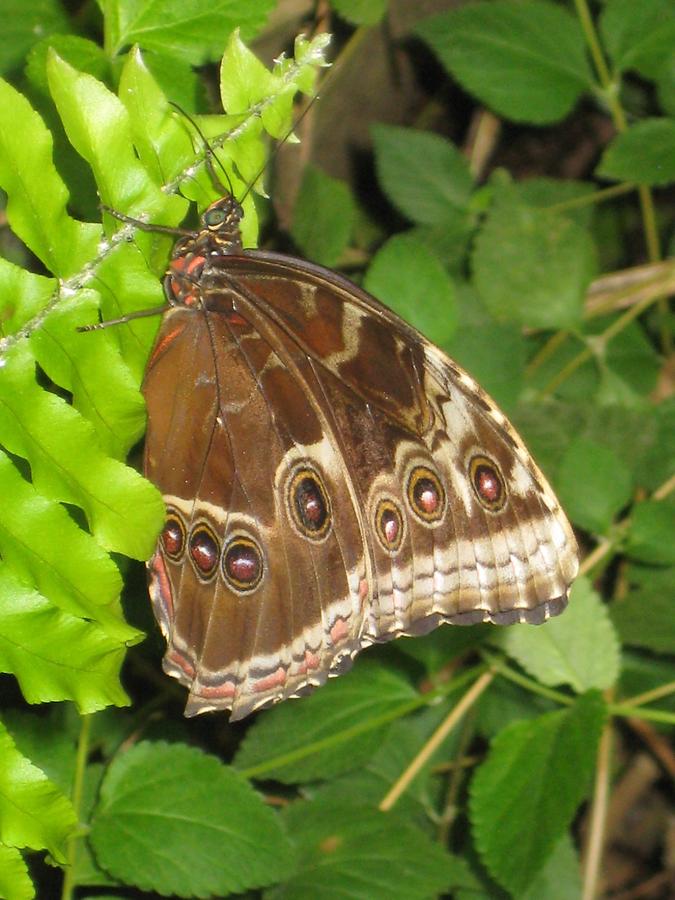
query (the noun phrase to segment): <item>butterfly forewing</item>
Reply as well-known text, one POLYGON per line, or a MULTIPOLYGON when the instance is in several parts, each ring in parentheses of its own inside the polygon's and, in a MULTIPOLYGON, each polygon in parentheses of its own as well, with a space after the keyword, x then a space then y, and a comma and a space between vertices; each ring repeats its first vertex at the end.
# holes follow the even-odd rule
POLYGON ((166 314, 148 367, 144 387, 149 417, 145 471, 166 497, 167 522, 150 565, 153 605, 168 642, 164 668, 190 688, 187 714, 231 708, 233 718, 302 692, 344 670, 361 647, 401 635, 423 633, 441 623, 542 621, 564 609, 568 587, 578 568, 573 533, 551 490, 510 424, 473 380, 441 352, 366 293, 334 273, 294 258, 255 251, 193 253, 189 244, 173 261, 170 297, 177 305, 166 314))

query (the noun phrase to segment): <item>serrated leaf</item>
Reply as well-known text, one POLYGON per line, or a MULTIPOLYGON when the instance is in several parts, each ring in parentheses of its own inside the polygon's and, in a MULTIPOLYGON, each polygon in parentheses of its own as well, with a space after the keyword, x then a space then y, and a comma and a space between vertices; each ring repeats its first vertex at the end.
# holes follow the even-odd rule
POLYGON ((127 646, 110 637, 97 625, 58 610, 36 591, 29 588, 16 578, 5 563, 0 563, 0 671, 15 675, 28 702, 32 703, 73 699, 82 713, 92 713, 110 704, 125 706, 130 702, 119 683, 119 672, 127 646))
POLYGON ((608 530, 615 516, 630 500, 632 489, 632 480, 630 471, 612 450, 584 437, 580 437, 570 443, 559 465, 557 486, 561 502, 574 523, 592 532, 602 534, 608 530))
POLYGON ((518 121, 540 124, 557 121, 569 112, 582 93, 590 87, 592 79, 585 55, 584 41, 579 25, 569 12, 552 3, 535 0, 523 3, 495 0, 495 2, 476 2, 422 21, 416 28, 417 33, 430 45, 449 72, 470 92, 500 115, 518 121))
POLYGON ((200 0, 159 0, 155 2, 139 4, 136 0, 120 0, 110 8, 105 20, 107 31, 106 47, 110 47, 110 53, 118 54, 131 44, 139 43, 143 48, 165 54, 169 53, 179 59, 196 66, 219 59, 227 38, 235 28, 240 28, 246 40, 252 38, 264 24, 274 4, 273 0, 212 0, 207 5, 200 0))
POLYGON ((0 843, 0 896, 9 900, 31 900, 35 895, 35 890, 26 865, 21 854, 18 849, 0 843))
POLYGON ((561 615, 550 620, 541 626, 515 625, 499 634, 499 643, 523 668, 545 685, 554 686, 568 683, 578 694, 593 688, 604 689, 614 686, 619 674, 619 643, 606 608, 585 578, 579 578, 573 585, 568 609, 561 615))
POLYGON ((661 501, 650 500, 638 504, 633 508, 627 540, 626 551, 633 558, 649 564, 675 565, 675 543, 672 538, 675 533, 675 504, 667 500, 661 501))
POLYGON ((432 133, 378 124, 372 128, 378 181, 392 203, 413 222, 425 225, 454 225, 468 233, 470 221, 468 207, 473 184, 467 160, 453 144, 432 133))
POLYGON ((98 862, 119 880, 147 890, 187 897, 203 897, 239 892, 284 878, 290 867, 290 849, 276 814, 237 772, 223 765, 214 757, 182 744, 142 742, 114 758, 101 787, 100 801, 92 822, 90 839, 98 862))
POLYGON ((476 771, 471 783, 469 810, 475 842, 483 862, 492 875, 514 895, 520 897, 531 885, 569 825, 579 804, 585 797, 589 787, 598 743, 607 708, 598 694, 590 693, 578 698, 571 708, 543 715, 532 721, 514 723, 502 731, 492 743, 487 759, 476 771))
POLYGON ((675 120, 668 118, 654 118, 644 120, 633 125, 626 131, 617 135, 606 149, 595 173, 601 177, 651 186, 665 186, 675 182, 675 120))
POLYGON ((497 184, 494 199, 482 228, 477 236, 471 260, 475 287, 488 310, 495 318, 538 328, 571 328, 579 323, 586 291, 595 270, 595 253, 589 233, 574 221, 559 213, 527 205, 511 185, 497 184))
POLYGON ((675 45, 675 10, 671 0, 642 0, 637 4, 632 0, 607 0, 599 20, 600 31, 615 68, 619 72, 633 68, 645 76, 653 78, 657 76, 670 56, 675 45))
POLYGON ((39 850, 47 849, 59 863, 65 862, 65 843, 77 826, 77 818, 70 802, 54 786, 39 769, 19 753, 4 726, 0 722, 0 841, 9 846, 39 850))
POLYGON ((372 807, 332 799, 328 802, 314 801, 296 801, 289 806, 283 816, 286 827, 297 848, 295 873, 283 884, 265 893, 268 900, 330 900, 342 896, 362 900, 427 900, 471 883, 463 861, 457 860, 432 841, 426 834, 395 813, 382 813, 372 807), (405 848, 399 853, 391 853, 394 847, 405 848))
POLYGON ((345 676, 330 682, 300 704, 281 704, 258 719, 247 732, 235 757, 234 765, 250 777, 272 778, 287 783, 302 783, 333 776, 362 765, 377 749, 388 729, 388 724, 375 724, 383 716, 415 699, 417 695, 409 683, 394 672, 366 660, 361 660, 357 668, 345 676))
POLYGON ((623 642, 629 645, 644 647, 658 653, 672 653, 675 643, 675 618, 673 614, 673 599, 675 595, 675 567, 660 568, 645 566, 631 565, 626 574, 626 580, 630 586, 626 595, 612 603, 610 609, 611 618, 623 642))
POLYGON ((299 193, 294 208, 291 234, 295 242, 309 260, 330 267, 336 266, 349 241, 354 224, 356 208, 347 184, 329 176, 314 166, 307 166, 304 171, 299 193))
POLYGON ((457 315, 453 283, 441 263, 425 245, 408 235, 396 235, 388 240, 378 251, 372 260, 364 280, 364 287, 437 344, 443 345, 452 338, 457 326, 457 315))

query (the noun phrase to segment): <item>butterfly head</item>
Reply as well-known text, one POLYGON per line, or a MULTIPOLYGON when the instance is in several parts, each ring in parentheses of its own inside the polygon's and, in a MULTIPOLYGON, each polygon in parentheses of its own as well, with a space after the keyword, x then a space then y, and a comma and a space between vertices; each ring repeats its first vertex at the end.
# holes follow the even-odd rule
POLYGON ((208 206, 201 217, 204 228, 204 233, 208 235, 209 242, 216 248, 214 252, 223 252, 224 248, 241 247, 240 223, 243 216, 243 209, 240 203, 230 194, 226 194, 208 206))

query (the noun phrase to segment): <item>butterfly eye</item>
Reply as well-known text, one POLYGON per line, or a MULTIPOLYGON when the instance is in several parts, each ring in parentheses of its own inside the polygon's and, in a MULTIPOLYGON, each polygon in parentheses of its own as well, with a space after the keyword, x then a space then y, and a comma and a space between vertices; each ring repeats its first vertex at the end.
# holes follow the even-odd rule
POLYGON ((204 224, 210 229, 219 227, 226 219, 226 214, 224 210, 219 208, 213 208, 206 211, 203 217, 204 224))
POLYGON ((224 551, 222 565, 223 575, 233 589, 239 592, 249 592, 255 589, 261 581, 263 573, 263 560, 261 550, 253 540, 245 536, 236 536, 230 540, 224 551))
POLYGON ((295 472, 290 483, 288 500, 292 518, 299 532, 304 536, 314 540, 322 540, 330 529, 331 521, 330 504, 323 484, 317 473, 313 469, 304 467, 295 472))
POLYGON ((210 528, 203 523, 194 528, 190 536, 189 547, 190 557, 199 576, 204 579, 210 579, 216 570, 220 553, 217 539, 210 528))
POLYGON ((394 502, 388 499, 382 499, 378 504, 375 517, 376 532, 385 550, 392 553, 398 550, 401 545, 404 527, 402 515, 394 502))
POLYGON ((178 561, 182 556, 185 544, 185 529, 183 524, 179 517, 173 513, 169 513, 160 536, 161 543, 168 558, 174 561, 178 561))
POLYGON ((408 481, 408 499, 411 507, 418 517, 428 523, 435 523, 442 519, 445 508, 445 494, 439 478, 432 470, 424 466, 418 466, 411 471, 408 481))
POLYGON ((471 460, 469 465, 471 481, 474 491, 481 505, 489 511, 496 512, 504 507, 507 495, 504 479, 496 463, 484 456, 474 456, 471 460))

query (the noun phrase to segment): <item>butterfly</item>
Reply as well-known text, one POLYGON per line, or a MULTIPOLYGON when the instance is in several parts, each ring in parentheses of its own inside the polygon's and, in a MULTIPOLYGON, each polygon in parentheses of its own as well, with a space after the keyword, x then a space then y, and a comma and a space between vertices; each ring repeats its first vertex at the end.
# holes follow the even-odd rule
POLYGON ((163 668, 188 688, 186 716, 225 708, 233 721, 287 698, 300 696, 346 670, 363 647, 401 636, 424 634, 441 624, 542 622, 562 611, 578 567, 576 540, 558 501, 512 425, 477 383, 443 352, 361 288, 333 271, 287 255, 241 248, 242 207, 229 191, 204 210, 198 230, 182 234, 174 249, 164 285, 168 303, 142 385, 149 415, 143 469, 165 498, 166 520, 147 570, 154 613, 168 644, 163 668))

